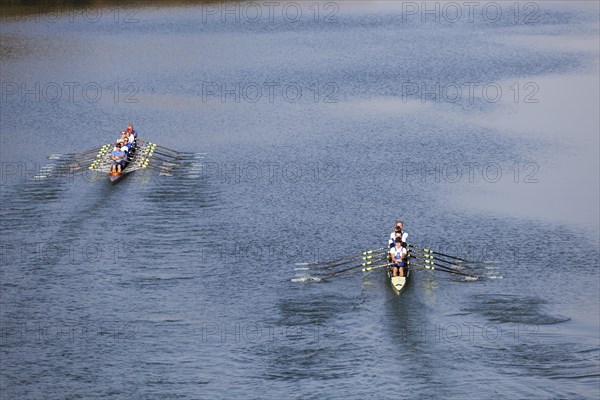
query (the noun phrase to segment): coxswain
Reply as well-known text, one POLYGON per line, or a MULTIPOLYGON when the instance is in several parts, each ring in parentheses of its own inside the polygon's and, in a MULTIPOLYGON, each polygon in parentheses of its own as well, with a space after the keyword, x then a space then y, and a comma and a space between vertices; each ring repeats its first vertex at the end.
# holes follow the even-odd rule
POLYGON ((121 148, 121 143, 117 143, 114 150, 112 152, 112 159, 111 172, 110 170, 111 175, 116 174, 120 174, 124 165, 125 153, 121 148))
POLYGON ((403 231, 403 221, 401 220, 397 220, 396 223, 394 231, 390 234, 389 245, 392 246, 395 242, 396 238, 401 238, 401 241, 407 243, 408 233, 403 231))
POLYGON ((405 260, 408 253, 406 247, 406 243, 402 241, 401 237, 397 237, 394 244, 390 248, 390 253, 392 268, 392 276, 394 277, 398 276, 402 277, 406 276, 405 272, 406 268, 406 264, 405 260))

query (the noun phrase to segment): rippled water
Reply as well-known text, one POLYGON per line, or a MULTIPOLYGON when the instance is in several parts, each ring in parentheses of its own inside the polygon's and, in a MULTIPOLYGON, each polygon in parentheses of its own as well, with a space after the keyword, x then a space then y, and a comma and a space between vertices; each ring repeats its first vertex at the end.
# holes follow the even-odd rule
POLYGON ((436 23, 395 3, 298 3, 303 17, 275 14, 256 23, 221 16, 221 10, 243 10, 242 5, 159 6, 106 9, 92 7, 2 19, 1 188, 0 353, 2 398, 395 398, 406 396, 420 398, 594 398, 600 391, 598 212, 598 12, 596 4, 521 3, 517 18, 508 3, 501 3, 504 18, 482 17, 436 23), (131 120, 143 138, 180 151, 205 154, 201 169, 171 177, 136 170, 116 185, 92 174, 43 180, 31 180, 50 154, 72 152, 108 143, 131 120), (383 246, 395 218, 404 218, 411 242, 479 261, 467 269, 483 278, 474 281, 436 271, 416 271, 402 296, 395 295, 381 270, 322 280, 295 264, 329 259, 383 246))

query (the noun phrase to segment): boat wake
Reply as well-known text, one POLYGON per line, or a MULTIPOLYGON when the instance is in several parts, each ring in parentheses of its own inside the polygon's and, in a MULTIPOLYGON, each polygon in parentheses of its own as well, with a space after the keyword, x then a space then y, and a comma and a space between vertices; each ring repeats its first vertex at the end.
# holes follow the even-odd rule
POLYGON ((307 275, 309 276, 304 276, 292 278, 291 281, 294 282, 308 283, 311 282, 319 282, 323 281, 323 279, 318 277, 307 275))

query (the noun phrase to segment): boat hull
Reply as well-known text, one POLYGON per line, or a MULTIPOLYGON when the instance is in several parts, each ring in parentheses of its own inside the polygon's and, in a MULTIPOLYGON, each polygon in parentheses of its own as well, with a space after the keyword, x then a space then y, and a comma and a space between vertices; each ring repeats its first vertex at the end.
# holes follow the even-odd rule
POLYGON ((392 268, 388 269, 388 275, 390 282, 390 284, 395 293, 399 295, 405 288, 408 282, 409 277, 410 275, 410 271, 408 270, 406 271, 406 275, 405 277, 401 277, 397 276, 393 278, 391 269, 392 268))

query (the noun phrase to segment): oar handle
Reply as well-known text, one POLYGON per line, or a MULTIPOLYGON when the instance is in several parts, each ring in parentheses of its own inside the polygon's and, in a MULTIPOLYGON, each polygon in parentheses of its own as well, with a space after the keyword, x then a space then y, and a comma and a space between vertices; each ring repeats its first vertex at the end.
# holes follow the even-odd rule
POLYGON ((384 247, 382 248, 377 249, 373 250, 370 250, 362 252, 361 255, 367 255, 372 254, 376 252, 378 252, 384 249, 387 249, 384 247))
POLYGON ((365 268, 364 268, 360 271, 365 272, 371 271, 373 270, 386 267, 392 265, 388 263, 386 264, 381 265, 365 268))

